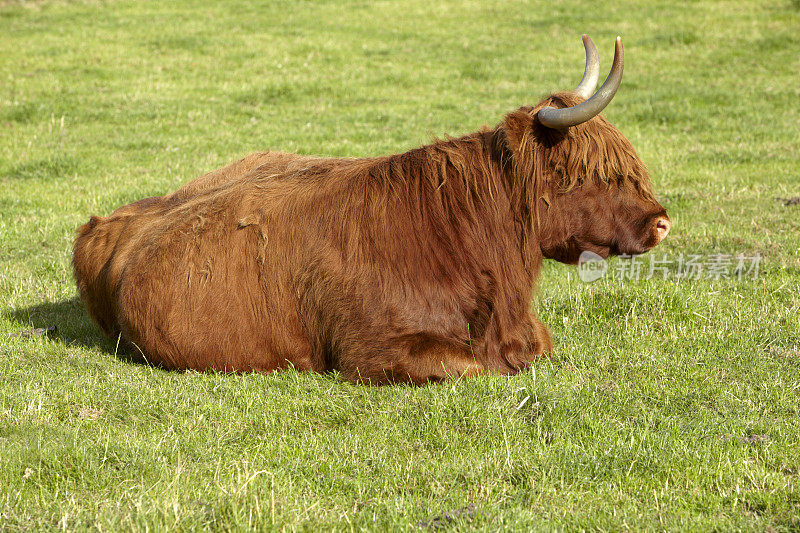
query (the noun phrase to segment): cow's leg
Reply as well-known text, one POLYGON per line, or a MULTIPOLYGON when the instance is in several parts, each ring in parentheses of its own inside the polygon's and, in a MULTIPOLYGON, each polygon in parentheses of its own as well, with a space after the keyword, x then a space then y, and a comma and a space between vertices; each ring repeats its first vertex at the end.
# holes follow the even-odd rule
POLYGON ((548 356, 552 351, 553 347, 552 336, 547 326, 542 322, 531 312, 530 317, 533 323, 533 360, 537 360, 548 356))
POLYGON ((460 346, 445 342, 423 338, 418 340, 409 341, 399 341, 397 348, 368 352, 373 355, 349 363, 340 369, 345 378, 351 381, 374 385, 394 383, 409 383, 420 385, 479 374, 485 371, 485 367, 474 355, 470 346, 460 346))
POLYGON ((503 375, 513 375, 533 364, 551 353, 553 347, 552 338, 548 328, 533 313, 529 313, 524 320, 517 323, 507 324, 504 330, 507 334, 501 337, 498 333, 497 323, 493 323, 487 332, 487 336, 482 347, 485 351, 485 358, 487 371, 503 375))
POLYGON ((201 204, 186 218, 166 217, 156 220, 129 260, 117 292, 116 307, 122 334, 147 361, 171 369, 217 370, 242 372, 253 371, 269 372, 291 367, 301 371, 324 371, 322 357, 314 351, 298 312, 297 300, 283 269, 273 262, 259 260, 264 244, 258 232, 251 228, 230 229, 237 217, 235 210, 230 210, 229 217, 213 220, 205 215, 201 204))

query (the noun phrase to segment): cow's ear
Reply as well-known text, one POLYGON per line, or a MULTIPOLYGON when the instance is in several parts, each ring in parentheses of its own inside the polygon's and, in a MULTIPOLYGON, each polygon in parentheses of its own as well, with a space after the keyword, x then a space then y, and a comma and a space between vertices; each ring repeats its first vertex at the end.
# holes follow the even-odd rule
POLYGON ((505 130, 508 147, 514 154, 518 154, 526 148, 533 132, 534 124, 534 116, 531 112, 531 108, 521 108, 507 115, 505 119, 505 130))

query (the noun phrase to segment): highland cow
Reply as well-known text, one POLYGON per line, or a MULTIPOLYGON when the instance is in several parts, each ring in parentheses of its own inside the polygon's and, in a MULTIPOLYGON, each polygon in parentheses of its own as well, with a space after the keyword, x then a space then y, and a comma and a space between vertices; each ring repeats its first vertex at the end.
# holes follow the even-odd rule
POLYGON ((277 152, 258 153, 195 180, 170 195, 142 200, 121 208, 105 218, 95 217, 79 229, 74 251, 74 273, 89 314, 107 334, 124 340, 149 363, 172 369, 269 372, 292 367, 301 371, 337 371, 347 380, 372 384, 406 381, 419 384, 483 372, 513 374, 552 351, 551 334, 529 309, 543 258, 574 264, 586 249, 602 256, 643 253, 660 242, 670 230, 669 218, 652 194, 647 170, 627 139, 599 114, 615 95, 623 72, 623 50, 618 37, 611 74, 595 94, 600 66, 594 45, 585 35, 586 65, 583 79, 574 91, 553 94, 536 105, 511 112, 498 126, 385 157, 357 159, 315 158, 277 152))

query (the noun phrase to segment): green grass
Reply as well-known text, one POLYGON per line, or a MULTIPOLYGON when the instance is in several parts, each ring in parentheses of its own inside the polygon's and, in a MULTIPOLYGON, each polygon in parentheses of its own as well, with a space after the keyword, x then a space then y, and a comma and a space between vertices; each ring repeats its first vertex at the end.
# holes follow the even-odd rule
POLYGON ((705 530, 800 531, 800 208, 775 200, 800 195, 800 8, 794 0, 659 2, 411 2, 275 2, 268 5, 194 2, 0 2, 0 529, 179 529, 396 530, 442 526, 458 530, 705 530), (760 253, 764 258, 758 280, 612 280, 583 285, 573 268, 549 262, 544 271, 536 307, 557 341, 554 356, 515 378, 487 376, 438 386, 366 388, 316 374, 236 375, 163 372, 115 357, 115 341, 104 339, 78 303, 69 265, 73 231, 92 214, 106 214, 123 203, 162 193, 252 151, 271 148, 338 156, 372 155, 406 150, 435 135, 460 134, 500 121, 504 113, 577 83, 584 67, 579 34, 586 32, 599 44, 604 69, 610 65, 613 38, 621 33, 627 48, 624 86, 605 114, 630 138, 652 170, 655 189, 673 219, 673 232, 656 254, 760 253), (5 333, 54 324, 60 329, 53 338, 5 339, 5 333))

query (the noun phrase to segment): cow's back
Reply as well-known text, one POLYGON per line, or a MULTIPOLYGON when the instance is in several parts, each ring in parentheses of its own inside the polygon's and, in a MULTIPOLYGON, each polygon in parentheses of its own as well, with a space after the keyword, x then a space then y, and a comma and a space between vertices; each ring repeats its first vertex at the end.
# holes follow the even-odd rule
POLYGON ((317 158, 290 153, 274 151, 253 153, 231 164, 201 176, 187 183, 165 198, 170 201, 178 201, 193 197, 197 194, 228 185, 246 177, 255 170, 261 168, 270 173, 279 174, 285 173, 292 166, 315 161, 317 158))

